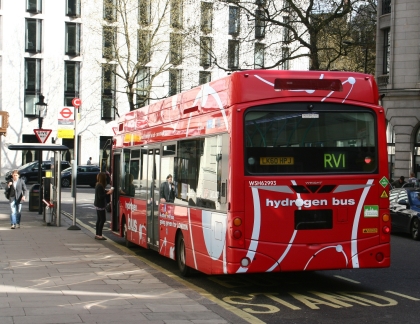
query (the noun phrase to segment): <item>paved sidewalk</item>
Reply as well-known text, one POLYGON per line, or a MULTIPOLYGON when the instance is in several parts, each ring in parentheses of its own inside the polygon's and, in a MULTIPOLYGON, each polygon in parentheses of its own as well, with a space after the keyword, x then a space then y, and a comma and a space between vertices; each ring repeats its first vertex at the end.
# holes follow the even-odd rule
POLYGON ((131 255, 125 253, 117 248, 109 241, 96 241, 93 234, 83 228, 79 230, 67 230, 72 222, 66 217, 62 217, 62 227, 46 226, 38 212, 29 212, 27 202, 23 206, 21 229, 10 229, 9 203, 1 196, 0 203, 0 324, 71 323, 117 323, 121 324, 138 323, 166 323, 170 324, 193 323, 207 324, 228 323, 245 323, 239 317, 167 276, 159 273, 131 255))

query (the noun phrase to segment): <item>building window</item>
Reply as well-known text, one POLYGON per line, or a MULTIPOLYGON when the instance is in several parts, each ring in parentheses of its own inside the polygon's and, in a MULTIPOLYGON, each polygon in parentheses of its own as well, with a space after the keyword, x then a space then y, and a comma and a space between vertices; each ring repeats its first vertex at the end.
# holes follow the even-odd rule
POLYGON ((169 59, 170 61, 173 65, 177 65, 181 64, 182 60, 182 35, 180 34, 171 33, 170 36, 170 55, 169 59))
POLYGON ((256 5, 260 6, 264 6, 266 2, 266 0, 256 0, 255 3, 256 5))
POLYGON ((201 2, 201 22, 200 27, 201 25, 201 31, 205 33, 209 33, 212 32, 212 24, 213 8, 213 4, 209 2, 201 2))
POLYGON ((229 7, 229 32, 227 32, 231 35, 235 35, 239 34, 240 26, 240 12, 238 7, 229 7))
MULTIPOLYGON (((283 42, 285 43, 289 43, 290 41, 290 29, 286 27, 283 27, 283 42)), ((284 24, 288 26, 290 21, 290 18, 288 16, 284 16, 283 19, 284 24)))
POLYGON ((138 62, 143 65, 147 64, 151 59, 151 34, 149 31, 143 30, 139 30, 138 33, 138 62))
POLYGON ((265 36, 265 14, 263 10, 256 10, 255 13, 255 38, 264 38, 265 36))
POLYGON ((169 95, 171 96, 181 92, 182 74, 182 70, 176 69, 170 69, 169 72, 169 95))
POLYGON ((81 25, 77 23, 65 23, 65 38, 66 36, 65 53, 67 55, 76 56, 80 55, 80 43, 81 25))
POLYGON ((116 0, 104 0, 103 3, 103 19, 109 22, 115 22, 117 19, 116 0))
POLYGON ((264 59, 265 49, 265 45, 261 43, 255 43, 254 52, 254 68, 257 69, 264 68, 264 59))
POLYGON ((109 64, 103 64, 102 67, 102 108, 101 113, 102 111, 101 118, 104 120, 111 120, 115 119, 115 94, 116 84, 115 65, 109 64))
POLYGON ((66 16, 73 17, 80 17, 81 13, 81 7, 80 0, 67 0, 66 12, 66 16))
POLYGON ((36 110, 35 103, 38 102, 39 96, 41 92, 41 59, 34 59, 26 58, 25 61, 25 116, 36 116, 36 110))
POLYGON ((282 64, 283 71, 284 70, 289 70, 290 66, 289 61, 290 63, 289 59, 290 53, 289 48, 282 48, 282 59, 284 60, 282 64))
POLYGON ((72 106, 72 98, 79 98, 79 92, 80 70, 80 62, 65 61, 65 69, 64 92, 64 106, 72 106))
POLYGON ((141 25, 149 25, 151 22, 151 0, 139 0, 139 21, 141 25))
POLYGON ((183 24, 183 1, 181 0, 171 0, 171 4, 170 21, 172 27, 175 28, 182 28, 183 24))
POLYGON ((150 68, 148 67, 143 67, 138 70, 140 71, 139 72, 137 77, 136 98, 136 108, 144 107, 145 106, 149 104, 149 98, 150 76, 150 68))
POLYGON ((384 40, 383 55, 383 74, 389 74, 390 68, 390 52, 391 48, 390 43, 391 45, 391 41, 390 37, 391 37, 390 29, 388 28, 383 31, 384 40))
POLYGON ((207 71, 199 71, 199 82, 200 86, 202 84, 209 83, 211 80, 211 72, 207 71))
POLYGON ((391 13, 391 0, 382 0, 382 15, 391 13))
POLYGON ((233 69, 237 69, 239 66, 239 41, 235 40, 229 40, 228 43, 228 68, 233 69))
POLYGON ((106 60, 111 60, 115 58, 116 32, 116 27, 110 26, 104 26, 103 29, 103 58, 108 59, 106 60))
POLYGON ((207 68, 211 65, 212 51, 212 38, 208 37, 200 37, 200 65, 206 68, 207 68))
POLYGON ((41 51, 41 46, 42 24, 42 20, 36 19, 26 19, 26 35, 25 50, 26 52, 35 53, 40 53, 41 51))
POLYGON ((32 13, 41 13, 42 11, 42 0, 26 0, 26 11, 32 13))

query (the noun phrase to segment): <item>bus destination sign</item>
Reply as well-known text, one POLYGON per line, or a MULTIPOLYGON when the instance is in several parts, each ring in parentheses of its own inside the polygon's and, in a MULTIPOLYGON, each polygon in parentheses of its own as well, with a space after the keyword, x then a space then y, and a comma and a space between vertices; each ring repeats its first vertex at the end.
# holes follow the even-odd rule
POLYGON ((294 165, 294 157, 260 157, 260 165, 294 165))

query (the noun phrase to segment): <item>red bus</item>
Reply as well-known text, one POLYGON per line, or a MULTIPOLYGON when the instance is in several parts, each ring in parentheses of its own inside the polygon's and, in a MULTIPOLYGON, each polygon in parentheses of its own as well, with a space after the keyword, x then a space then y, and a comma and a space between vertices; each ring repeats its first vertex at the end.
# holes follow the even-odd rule
POLYGON ((385 113, 379 102, 377 84, 372 76, 353 72, 251 70, 238 72, 130 112, 119 118, 117 131, 112 143, 111 168, 113 186, 118 189, 113 194, 111 229, 126 239, 127 245, 133 244, 150 249, 176 261, 182 274, 187 275, 192 268, 207 274, 220 274, 390 267, 390 241, 389 192, 385 113))

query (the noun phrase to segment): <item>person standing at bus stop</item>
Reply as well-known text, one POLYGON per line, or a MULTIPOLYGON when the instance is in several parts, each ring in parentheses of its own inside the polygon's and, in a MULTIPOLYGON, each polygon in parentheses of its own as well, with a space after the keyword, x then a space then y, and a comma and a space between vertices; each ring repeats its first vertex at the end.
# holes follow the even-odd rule
POLYGON ((8 182, 7 186, 8 186, 6 193, 10 203, 11 213, 10 217, 11 223, 11 229, 20 228, 21 214, 22 202, 25 201, 25 195, 27 190, 25 182, 19 178, 19 174, 18 170, 12 170, 12 179, 8 182))
POLYGON ((106 196, 112 194, 114 188, 112 187, 108 190, 105 189, 107 184, 107 176, 105 172, 100 172, 97 176, 97 182, 95 188, 95 192, 94 205, 96 209, 97 213, 96 232, 95 239, 100 240, 107 240, 102 234, 103 229, 106 219, 106 196))

